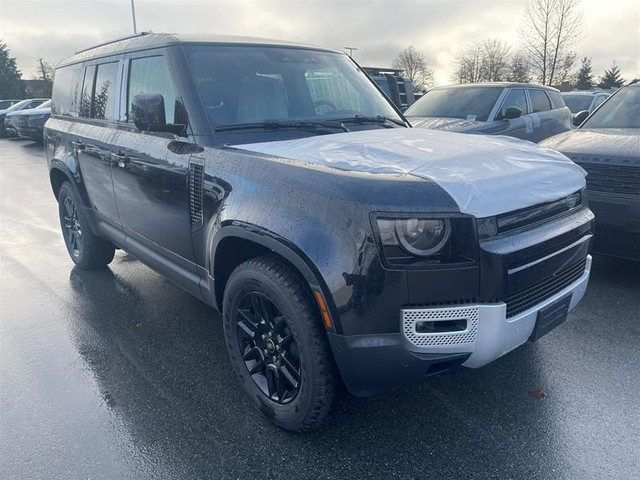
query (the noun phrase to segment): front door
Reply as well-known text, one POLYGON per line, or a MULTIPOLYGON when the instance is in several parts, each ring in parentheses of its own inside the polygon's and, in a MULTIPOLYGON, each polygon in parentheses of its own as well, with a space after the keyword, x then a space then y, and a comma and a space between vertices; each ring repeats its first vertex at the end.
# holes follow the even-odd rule
POLYGON ((167 133, 139 132, 133 123, 131 111, 131 101, 135 95, 145 93, 161 94, 164 98, 166 123, 174 123, 176 95, 165 57, 161 55, 131 58, 128 62, 124 91, 127 98, 127 113, 112 141, 112 171, 116 201, 121 221, 125 230, 127 247, 133 253, 162 273, 177 280, 194 294, 199 295, 198 281, 191 232, 188 179, 191 145, 167 133))

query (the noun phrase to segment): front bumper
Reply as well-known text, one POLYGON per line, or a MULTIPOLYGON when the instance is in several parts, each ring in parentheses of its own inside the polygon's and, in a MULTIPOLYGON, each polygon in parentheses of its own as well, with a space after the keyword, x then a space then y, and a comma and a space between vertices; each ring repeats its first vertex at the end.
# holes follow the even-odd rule
POLYGON ((507 317, 507 304, 503 302, 498 303, 432 308, 402 309, 400 317, 400 333, 344 336, 333 333, 328 334, 335 359, 348 390, 356 396, 370 395, 390 387, 401 385, 432 373, 438 373, 456 367, 478 368, 491 362, 521 345, 531 338, 540 311, 570 294, 569 310, 573 309, 583 297, 589 280, 592 258, 587 256, 584 271, 575 281, 534 306, 511 317, 507 317), (416 331, 416 323, 422 321, 450 321, 466 319, 466 329, 452 332, 420 333, 416 331))
POLYGON ((43 127, 25 127, 17 126, 16 129, 18 136, 40 142, 44 141, 43 140, 43 127))

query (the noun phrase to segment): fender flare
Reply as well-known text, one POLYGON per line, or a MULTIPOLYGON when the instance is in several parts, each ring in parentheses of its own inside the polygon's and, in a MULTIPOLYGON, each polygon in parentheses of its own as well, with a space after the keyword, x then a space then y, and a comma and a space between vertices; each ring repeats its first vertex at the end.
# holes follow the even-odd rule
MULTIPOLYGON (((234 237, 241 238, 252 242, 266 248, 282 257, 294 267, 302 276, 313 292, 320 292, 328 308, 335 330, 339 325, 337 310, 327 287, 319 271, 303 251, 286 239, 270 231, 252 224, 236 221, 227 221, 216 234, 211 245, 209 263, 209 275, 215 283, 214 269, 215 257, 220 244, 225 238, 234 237)), ((216 305, 222 305, 222 299, 218 298, 217 290, 213 288, 216 305)))

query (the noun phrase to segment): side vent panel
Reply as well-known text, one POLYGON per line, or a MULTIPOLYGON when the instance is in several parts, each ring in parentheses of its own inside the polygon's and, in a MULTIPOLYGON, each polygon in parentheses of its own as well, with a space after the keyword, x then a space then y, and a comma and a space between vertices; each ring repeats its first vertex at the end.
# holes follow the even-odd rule
POLYGON ((203 219, 203 182, 204 168, 202 164, 190 163, 189 170, 189 178, 190 210, 191 222, 193 226, 198 226, 202 225, 203 219))

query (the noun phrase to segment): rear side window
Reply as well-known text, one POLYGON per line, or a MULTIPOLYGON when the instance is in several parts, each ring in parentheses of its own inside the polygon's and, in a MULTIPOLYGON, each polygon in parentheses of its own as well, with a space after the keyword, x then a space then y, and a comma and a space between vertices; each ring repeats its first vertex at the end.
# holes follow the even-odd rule
POLYGON ((543 90, 529 90, 530 100, 531 98, 532 109, 533 113, 542 112, 547 111, 551 109, 551 104, 549 99, 543 90))
POLYGON ((500 120, 504 118, 506 111, 509 107, 516 107, 521 110, 523 115, 528 113, 528 109, 527 104, 525 93, 523 89, 512 89, 507 96, 503 103, 501 108, 496 117, 497 120, 500 120))
POLYGON ((593 108, 594 109, 596 108, 606 100, 607 96, 603 95, 597 97, 594 103, 593 108))
POLYGON ((83 76, 84 70, 81 65, 72 65, 66 67, 58 68, 56 71, 52 99, 52 114, 73 117, 77 117, 79 110, 83 76))
POLYGON ((98 65, 95 80, 95 85, 92 98, 92 118, 107 120, 113 120, 117 95, 115 90, 118 68, 118 62, 104 64, 98 65))
POLYGON ((133 123, 132 106, 133 96, 140 94, 158 94, 162 95, 164 102, 166 124, 173 124, 175 119, 175 110, 176 96, 174 87, 166 60, 163 56, 148 57, 135 59, 130 61, 127 95, 127 122, 133 123))
POLYGON ((548 91, 546 92, 550 99, 552 104, 552 108, 557 109, 565 107, 565 105, 564 101, 562 97, 558 92, 552 91, 548 91))
POLYGON ((80 117, 89 118, 91 117, 91 105, 93 94, 93 89, 95 76, 96 66, 90 66, 85 69, 84 79, 82 86, 82 90, 80 103, 79 114, 80 117))

